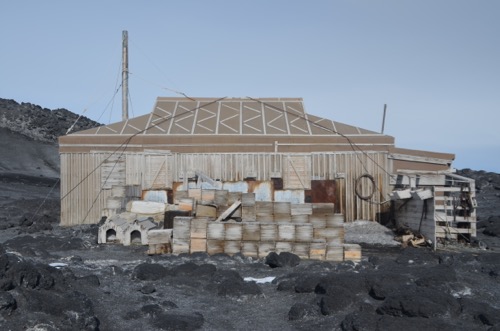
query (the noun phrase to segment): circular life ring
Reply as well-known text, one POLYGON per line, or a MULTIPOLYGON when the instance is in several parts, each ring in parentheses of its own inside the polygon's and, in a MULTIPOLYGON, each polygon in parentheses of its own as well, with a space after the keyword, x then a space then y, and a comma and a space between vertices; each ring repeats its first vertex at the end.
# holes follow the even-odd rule
POLYGON ((356 179, 355 186, 355 192, 357 197, 363 200, 370 200, 373 196, 376 190, 376 187, 374 177, 369 174, 364 174, 362 175, 356 179), (361 194, 362 188, 362 182, 361 182, 363 178, 366 178, 370 180, 372 184, 372 188, 370 193, 365 195, 361 194))

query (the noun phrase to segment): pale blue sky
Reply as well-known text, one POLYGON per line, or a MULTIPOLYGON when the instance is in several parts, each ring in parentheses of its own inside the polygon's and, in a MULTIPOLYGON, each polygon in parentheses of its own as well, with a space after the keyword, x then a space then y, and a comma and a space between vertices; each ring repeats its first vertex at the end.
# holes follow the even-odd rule
POLYGON ((50 109, 65 108, 107 124, 121 119, 121 91, 112 98, 120 80, 122 29, 129 33, 131 117, 150 112, 157 96, 176 96, 169 88, 196 97, 303 97, 307 113, 380 132, 384 104, 388 105, 385 133, 394 136, 398 147, 452 153, 456 154, 455 167, 500 172, 500 1, 492 0, 411 0, 294 1, 290 0, 216 1, 205 0, 93 1, 38 1, 19 0, 0 2, 0 97, 37 104, 50 109))

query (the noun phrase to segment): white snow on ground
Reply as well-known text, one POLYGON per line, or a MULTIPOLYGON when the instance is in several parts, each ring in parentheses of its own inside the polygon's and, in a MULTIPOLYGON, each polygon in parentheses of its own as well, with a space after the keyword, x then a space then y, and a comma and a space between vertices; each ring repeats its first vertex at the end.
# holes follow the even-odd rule
POLYGON ((344 223, 345 237, 345 243, 350 243, 359 244, 363 243, 368 244, 375 244, 387 246, 399 246, 402 244, 394 239, 394 234, 391 230, 380 224, 376 222, 372 221, 360 220, 352 222, 344 223))

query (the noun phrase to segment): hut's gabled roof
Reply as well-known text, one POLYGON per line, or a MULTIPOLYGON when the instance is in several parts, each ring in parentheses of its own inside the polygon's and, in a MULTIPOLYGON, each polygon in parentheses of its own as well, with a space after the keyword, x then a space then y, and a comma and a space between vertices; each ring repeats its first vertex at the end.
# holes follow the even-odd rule
POLYGON ((195 98, 158 97, 152 113, 124 121, 96 128, 75 133, 74 135, 224 135, 276 135, 283 136, 336 135, 340 134, 349 136, 368 135, 382 136, 378 133, 305 113, 303 99, 299 98, 195 98))

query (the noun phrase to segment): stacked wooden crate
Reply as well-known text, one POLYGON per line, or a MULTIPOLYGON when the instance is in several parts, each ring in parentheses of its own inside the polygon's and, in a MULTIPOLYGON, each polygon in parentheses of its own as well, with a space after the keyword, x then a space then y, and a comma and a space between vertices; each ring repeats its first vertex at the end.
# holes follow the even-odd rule
POLYGON ((223 222, 216 221, 212 215, 198 214, 201 209, 197 208, 194 217, 178 217, 174 218, 173 245, 173 254, 185 253, 206 252, 211 255, 219 253, 233 254, 240 253, 250 257, 263 258, 271 252, 291 252, 302 258, 337 261, 346 259, 357 260, 352 254, 345 254, 344 239, 343 214, 334 214, 334 205, 330 203, 315 204, 309 203, 296 204, 287 202, 256 201, 253 193, 228 192, 223 190, 217 190, 210 194, 210 200, 202 191, 188 195, 192 197, 199 196, 200 200, 195 200, 195 205, 214 203, 217 207, 216 217, 220 217, 234 201, 241 201, 241 206, 232 214, 230 219, 223 222))

